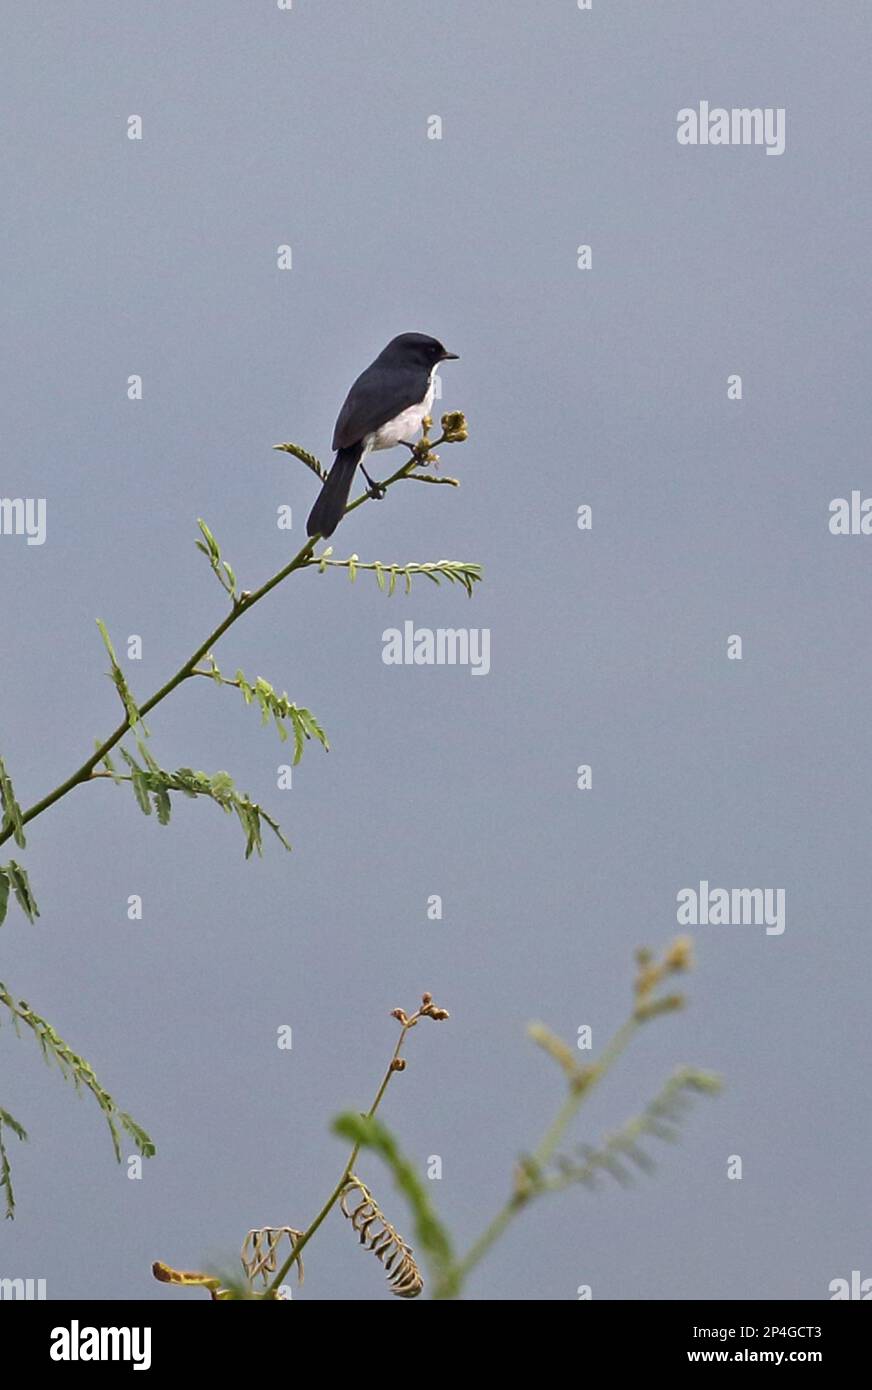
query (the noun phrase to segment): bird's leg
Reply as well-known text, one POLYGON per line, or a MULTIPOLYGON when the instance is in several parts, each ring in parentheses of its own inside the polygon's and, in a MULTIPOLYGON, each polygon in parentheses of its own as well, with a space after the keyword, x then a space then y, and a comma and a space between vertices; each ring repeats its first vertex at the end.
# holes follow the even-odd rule
POLYGON ((398 442, 410 451, 410 455, 409 466, 420 466, 425 460, 426 455, 422 447, 424 441, 414 442, 403 440, 398 442))
POLYGON ((361 470, 369 486, 369 496, 375 500, 380 500, 384 498, 386 494, 386 489, 383 485, 372 480, 362 463, 360 463, 361 470))
POLYGON ((431 416, 424 416, 421 422, 421 438, 416 442, 401 440, 402 444, 410 450, 412 467, 424 466, 434 461, 437 456, 431 454, 431 441, 429 435, 429 431, 432 425, 432 420, 431 416))

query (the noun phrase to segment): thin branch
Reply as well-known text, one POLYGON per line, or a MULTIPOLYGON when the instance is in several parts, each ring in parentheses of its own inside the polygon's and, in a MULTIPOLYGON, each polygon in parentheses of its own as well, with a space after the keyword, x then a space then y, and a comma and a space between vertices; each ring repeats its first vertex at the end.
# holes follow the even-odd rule
MULTIPOLYGON (((340 1198, 349 1181, 361 1147, 359 1142, 353 1146, 338 1182, 315 1218, 296 1243, 267 1291, 267 1297, 275 1297, 294 1262, 340 1198)), ((405 1064, 400 1054, 409 1031, 416 1025, 422 1016, 432 1017, 440 1021, 448 1017, 447 1012, 434 1006, 429 995, 425 994, 420 1008, 411 1016, 407 1016, 400 1008, 392 1012, 401 1024, 401 1031, 380 1085, 366 1117, 371 1118, 376 1114, 394 1073, 404 1069, 405 1064)))
POLYGON ((152 1157, 156 1151, 153 1141, 128 1113, 120 1110, 117 1103, 100 1082, 90 1064, 70 1047, 52 1025, 22 1000, 16 1001, 4 984, 0 981, 0 1003, 10 1014, 17 1032, 22 1024, 32 1032, 46 1061, 56 1063, 63 1078, 71 1081, 77 1090, 86 1089, 93 1095, 105 1118, 111 1137, 116 1160, 120 1163, 122 1158, 120 1130, 124 1130, 133 1140, 141 1156, 152 1157))
MULTIPOLYGON (((156 692, 137 707, 139 721, 159 704, 192 675, 198 664, 237 621, 293 573, 317 562, 313 558, 314 547, 323 538, 320 534, 308 539, 291 561, 253 592, 245 591, 235 596, 231 611, 213 630, 176 672, 156 692)), ((0 831, 0 845, 20 831, 21 827, 43 813, 76 787, 91 780, 93 772, 132 727, 130 716, 115 729, 75 771, 50 792, 26 810, 22 810, 14 825, 9 817, 0 831)), ((425 438, 417 445, 412 447, 411 458, 380 485, 383 490, 411 475, 412 470, 431 457, 432 442, 425 438)), ((450 424, 437 442, 459 442, 465 436, 465 425, 456 424, 454 416, 444 416, 443 421, 455 422, 453 433, 450 424)), ((345 516, 372 498, 368 489, 346 507, 345 516)))
POLYGON ((691 944, 687 937, 678 937, 659 962, 645 948, 637 953, 637 973, 634 986, 634 1005, 630 1016, 610 1040, 597 1063, 586 1066, 578 1064, 565 1044, 541 1025, 531 1025, 530 1034, 556 1060, 567 1077, 568 1092, 554 1119, 543 1135, 531 1156, 517 1167, 512 1191, 505 1202, 462 1259, 454 1265, 435 1292, 435 1298, 450 1298, 456 1295, 466 1277, 490 1249, 516 1215, 536 1196, 546 1189, 541 1172, 552 1159, 583 1101, 617 1062, 644 1023, 655 1016, 683 1007, 684 999, 679 995, 660 995, 658 990, 667 976, 687 970, 691 965, 691 944))
MULTIPOLYGON (((319 537, 309 539, 293 559, 274 576, 253 593, 242 595, 233 609, 168 681, 139 706, 140 717, 147 714, 165 699, 187 678, 198 663, 239 618, 294 572, 304 566, 319 537)), ((55 789, 21 814, 22 823, 27 823, 41 814, 77 786, 90 780, 91 774, 125 735, 130 727, 129 721, 125 721, 109 736, 83 764, 55 789)), ((10 827, 0 837, 0 844, 10 836, 10 827)))

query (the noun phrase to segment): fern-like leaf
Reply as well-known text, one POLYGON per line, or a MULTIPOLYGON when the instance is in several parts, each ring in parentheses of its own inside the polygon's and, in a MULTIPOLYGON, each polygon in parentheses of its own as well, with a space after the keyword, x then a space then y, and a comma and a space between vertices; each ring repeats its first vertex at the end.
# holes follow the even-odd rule
POLYGON ((11 1169, 4 1137, 4 1127, 12 1133, 21 1141, 26 1141, 28 1136, 23 1126, 7 1111, 0 1106, 0 1189, 5 1195, 5 1215, 7 1219, 14 1219, 15 1199, 11 1176, 11 1169))
POLYGON ((126 678, 118 662, 114 647, 105 624, 101 619, 97 619, 97 625, 110 659, 111 669, 110 674, 124 708, 127 719, 128 726, 132 729, 141 724, 141 717, 137 704, 127 683, 126 678))
POLYGON ((37 904, 32 892, 26 870, 13 859, 6 864, 0 867, 0 925, 5 921, 10 890, 27 918, 32 924, 40 914, 37 904))
POLYGON ((386 564, 380 561, 362 562, 356 554, 345 560, 332 559, 332 547, 328 547, 324 552, 305 561, 306 566, 316 566, 322 574, 327 567, 346 568, 353 583, 358 572, 365 570, 372 571, 381 590, 392 596, 398 579, 403 579, 406 593, 410 593, 414 576, 423 576, 438 586, 443 578, 452 584, 459 584, 471 598, 475 585, 483 580, 482 566, 468 562, 442 560, 434 562, 418 563, 412 562, 402 565, 396 563, 386 564))
POLYGON ((453 1262, 452 1248, 447 1232, 439 1219, 416 1169, 402 1153, 392 1133, 377 1117, 348 1112, 337 1117, 332 1126, 334 1132, 357 1145, 375 1152, 388 1167, 398 1188, 409 1205, 414 1223, 416 1241, 440 1277, 446 1274, 453 1262))
POLYGON ((114 779, 130 782, 140 809, 149 816, 154 808, 160 824, 168 824, 171 814, 170 792, 179 792, 191 798, 204 797, 212 800, 227 814, 235 814, 246 836, 245 858, 249 858, 255 851, 261 856, 263 849, 263 825, 267 825, 287 851, 292 848, 274 818, 247 795, 239 792, 229 774, 225 771, 209 774, 185 767, 171 772, 160 767, 141 742, 138 747, 146 762, 143 767, 124 746, 120 751, 130 769, 129 776, 114 779))
POLYGON ((237 670, 235 683, 242 692, 246 703, 256 702, 260 706, 264 726, 273 720, 281 740, 285 741, 289 735, 288 723, 293 733, 295 749, 293 761, 295 766, 300 761, 306 741, 314 737, 328 751, 329 745, 326 734, 310 711, 291 702, 286 692, 279 694, 271 684, 262 677, 257 677, 253 686, 247 681, 242 671, 237 670))
POLYGON ((210 664, 206 667, 195 668, 192 674, 206 677, 218 684, 239 689, 246 704, 258 704, 264 726, 273 720, 282 743, 292 734, 294 741, 294 765, 299 764, 307 740, 315 739, 329 752, 329 743, 325 732, 310 710, 292 702, 286 692, 279 693, 264 677, 257 677, 252 684, 241 670, 237 670, 235 678, 225 677, 211 654, 206 658, 210 664))
POLYGON ((195 541, 195 545, 208 559, 212 570, 222 587, 235 604, 238 599, 236 575, 229 563, 222 558, 220 547, 214 535, 203 519, 198 518, 198 525, 203 539, 195 541))
POLYGON ((4 760, 0 756, 0 809, 2 813, 0 820, 0 833, 10 828, 16 844, 20 849, 26 847, 22 815, 4 760))
MULTIPOLYGON (((116 1160, 121 1163, 121 1132, 128 1134, 142 1157, 152 1157, 156 1151, 155 1144, 147 1133, 127 1112, 120 1110, 115 1100, 103 1087, 89 1063, 69 1046, 50 1023, 39 1015, 23 1000, 16 1001, 4 984, 0 981, 0 1003, 11 1017, 16 1032, 20 1034, 22 1025, 30 1030, 35 1037, 46 1062, 56 1064, 63 1078, 71 1082, 77 1091, 86 1090, 92 1094, 104 1116, 111 1138, 116 1160)), ((6 1123, 17 1135, 19 1131, 10 1121, 11 1117, 6 1117, 6 1123)))
POLYGON ((632 1182, 633 1168, 649 1174, 656 1166, 639 1141, 648 1136, 671 1142, 678 1138, 680 1124, 687 1112, 693 1095, 714 1095, 720 1088, 719 1077, 685 1066, 675 1072, 645 1109, 614 1133, 606 1136, 598 1146, 580 1145, 576 1151, 577 1156, 558 1156, 548 1171, 541 1171, 530 1159, 521 1159, 521 1188, 531 1194, 536 1191, 555 1191, 579 1183, 593 1188, 599 1175, 606 1173, 623 1186, 632 1182))
POLYGON ((316 457, 310 452, 295 444, 287 442, 274 445, 274 450, 285 452, 295 457, 302 462, 322 481, 326 479, 327 471, 316 457))

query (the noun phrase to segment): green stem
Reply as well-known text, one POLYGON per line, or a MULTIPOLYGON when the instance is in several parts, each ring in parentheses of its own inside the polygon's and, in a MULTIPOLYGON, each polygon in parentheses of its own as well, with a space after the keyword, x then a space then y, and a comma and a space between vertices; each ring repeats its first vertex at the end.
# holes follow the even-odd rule
MULTIPOLYGON (((322 1208, 295 1244, 286 1260, 265 1293, 266 1298, 274 1297, 287 1276, 293 1264, 341 1196, 352 1172, 361 1147, 359 1141, 351 1151, 338 1182, 322 1208)), ((408 1032, 417 1020, 419 1014, 415 1014, 403 1024, 397 1043, 383 1078, 367 1115, 369 1119, 375 1115, 387 1089, 408 1032)))
MULTIPOLYGON (((310 565, 314 548, 321 536, 310 537, 292 560, 255 591, 236 600, 231 611, 172 677, 139 707, 140 716, 145 716, 193 674, 198 663, 237 620, 294 572, 310 565)), ((128 732, 131 723, 126 719, 115 730, 80 767, 46 796, 22 813, 21 818, 23 824, 33 820, 79 785, 89 781, 95 768, 128 732)), ((385 489, 409 474, 420 460, 418 454, 413 451, 412 457, 382 484, 385 489)), ((370 499, 367 490, 346 507, 346 515, 370 499)), ((0 845, 10 838, 14 829, 10 823, 0 835, 0 845)))
MULTIPOLYGON (((587 1073, 583 1084, 572 1088, 531 1156, 531 1168, 543 1168, 552 1157, 583 1101, 624 1051, 639 1026, 639 1022, 634 1013, 621 1027, 607 1046, 598 1063, 587 1073)), ((517 1189, 507 1200, 461 1260, 455 1263, 436 1292, 436 1298, 453 1297, 459 1292, 464 1280, 502 1234, 514 1216, 528 1204, 536 1192, 517 1189)))
MULTIPOLYGON (((139 707, 140 716, 145 716, 190 676, 194 667, 237 620, 293 572, 305 564, 318 538, 309 539, 293 560, 251 595, 238 601, 227 616, 210 634, 194 653, 165 684, 139 707)), ((22 822, 27 823, 41 814, 77 786, 89 780, 95 768, 126 734, 130 726, 129 720, 125 720, 75 772, 45 797, 22 813, 22 822)), ((11 826, 0 837, 0 845, 10 836, 11 826)))
POLYGON ((597 1064, 588 1072, 582 1085, 571 1089, 553 1122, 534 1151, 532 1157, 533 1166, 542 1167, 551 1159, 569 1125, 586 1097, 602 1078, 626 1048, 640 1024, 633 1014, 622 1026, 607 1046, 597 1064))

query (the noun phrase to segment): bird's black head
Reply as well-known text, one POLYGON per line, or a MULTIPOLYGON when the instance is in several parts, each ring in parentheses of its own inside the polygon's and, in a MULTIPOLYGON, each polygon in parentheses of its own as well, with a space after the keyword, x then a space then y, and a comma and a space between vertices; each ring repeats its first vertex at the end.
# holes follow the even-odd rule
POLYGON ((388 365, 415 365, 430 369, 441 361, 457 359, 458 354, 447 351, 439 341, 427 335, 416 333, 405 333, 394 338, 381 353, 378 360, 388 365))

